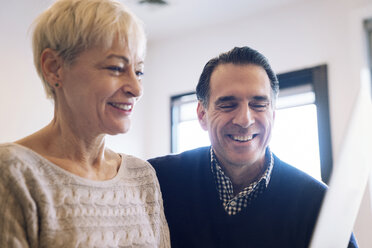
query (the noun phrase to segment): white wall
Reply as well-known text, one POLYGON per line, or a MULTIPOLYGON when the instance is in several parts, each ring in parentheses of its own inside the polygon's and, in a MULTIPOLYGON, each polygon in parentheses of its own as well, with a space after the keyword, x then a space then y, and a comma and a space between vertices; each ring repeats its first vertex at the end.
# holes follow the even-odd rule
MULTIPOLYGON (((363 45, 361 20, 366 17, 372 17, 372 3, 368 0, 307 0, 263 12, 232 23, 224 23, 182 35, 175 36, 149 42, 146 70, 144 96, 135 110, 132 128, 128 134, 108 139, 110 146, 118 151, 132 154, 145 158, 167 154, 170 149, 170 96, 194 90, 203 66, 212 57, 235 46, 248 45, 259 50, 268 57, 275 71, 279 73, 328 63, 332 139, 334 158, 338 155, 358 87, 360 69, 365 66, 365 49, 363 45)), ((33 132, 47 124, 51 120, 53 113, 53 105, 45 99, 42 87, 33 66, 30 40, 27 32, 30 24, 39 11, 49 5, 50 0, 36 0, 32 1, 8 1, 0 7, 0 89, 0 142, 13 141, 33 132)), ((370 196, 369 190, 365 196, 355 228, 355 232, 361 247, 372 247, 371 228, 372 222, 370 196)))
MULTIPOLYGON (((280 73, 327 63, 328 67, 332 139, 334 158, 338 156, 354 101, 358 90, 360 80, 359 76, 361 69, 366 66, 366 49, 364 45, 362 19, 368 17, 372 17, 372 2, 362 0, 332 0, 318 1, 314 0, 292 4, 260 13, 232 23, 224 23, 205 29, 196 30, 192 33, 167 38, 150 42, 146 66, 146 92, 152 92, 146 95, 144 100, 146 107, 146 121, 152 128, 146 129, 146 147, 144 158, 170 153, 170 116, 169 108, 170 96, 177 94, 194 90, 204 64, 219 53, 230 49, 234 46, 248 45, 259 50, 268 57, 275 71, 280 73)), ((355 227, 355 232, 361 247, 372 247, 372 239, 370 235, 372 228, 372 220, 370 202, 370 192, 367 190, 355 227)))
POLYGON ((29 2, 23 5, 17 1, 13 1, 6 4, 2 4, 0 10, 0 30, 1 34, 0 43, 0 52, 1 56, 0 63, 0 114, 1 118, 0 125, 0 142, 9 141, 17 139, 37 130, 48 122, 51 118, 53 110, 51 102, 45 99, 44 92, 33 66, 31 47, 31 43, 28 36, 28 28, 36 14, 36 10, 41 7, 29 2))

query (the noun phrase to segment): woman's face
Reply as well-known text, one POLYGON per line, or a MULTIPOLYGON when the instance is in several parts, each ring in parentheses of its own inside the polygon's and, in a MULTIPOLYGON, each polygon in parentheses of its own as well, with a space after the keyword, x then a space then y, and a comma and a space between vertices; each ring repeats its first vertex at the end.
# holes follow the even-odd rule
POLYGON ((61 70, 61 84, 60 88, 56 90, 57 112, 57 119, 60 115, 72 129, 82 132, 88 132, 92 135, 107 134, 113 135, 127 132, 130 126, 130 116, 133 110, 135 104, 142 94, 141 76, 143 73, 143 61, 137 57, 137 53, 129 50, 127 46, 123 47, 119 42, 114 42, 111 48, 107 49, 100 47, 96 47, 85 51, 78 55, 71 65, 64 65, 61 70))

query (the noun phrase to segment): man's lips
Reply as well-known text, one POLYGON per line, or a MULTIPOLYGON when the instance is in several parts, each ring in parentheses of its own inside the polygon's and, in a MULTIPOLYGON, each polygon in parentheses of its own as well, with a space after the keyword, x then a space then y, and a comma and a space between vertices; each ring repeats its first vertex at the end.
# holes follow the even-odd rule
POLYGON ((258 135, 256 134, 253 134, 249 135, 228 135, 228 137, 235 141, 240 142, 246 142, 250 141, 256 137, 258 135))

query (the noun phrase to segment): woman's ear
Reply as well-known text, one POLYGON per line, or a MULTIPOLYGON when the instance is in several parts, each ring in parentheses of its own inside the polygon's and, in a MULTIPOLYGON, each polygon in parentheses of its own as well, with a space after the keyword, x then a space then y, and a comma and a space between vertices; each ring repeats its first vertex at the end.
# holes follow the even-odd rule
POLYGON ((41 57, 41 67, 43 75, 45 79, 51 87, 56 88, 61 87, 62 75, 63 61, 59 55, 58 56, 57 52, 52 49, 48 48, 47 48, 42 52, 41 57))
POLYGON ((198 101, 197 110, 197 114, 199 122, 202 128, 206 131, 208 130, 207 120, 205 107, 204 106, 200 101, 198 101))

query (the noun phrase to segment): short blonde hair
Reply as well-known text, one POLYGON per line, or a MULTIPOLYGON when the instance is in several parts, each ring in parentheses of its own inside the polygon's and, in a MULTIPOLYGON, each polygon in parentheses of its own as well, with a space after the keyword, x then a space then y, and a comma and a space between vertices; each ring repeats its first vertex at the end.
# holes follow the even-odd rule
POLYGON ((38 73, 43 82, 47 97, 54 99, 55 95, 54 89, 48 84, 43 75, 40 61, 42 52, 47 48, 53 49, 59 54, 66 64, 71 64, 77 56, 82 52, 97 45, 102 45, 106 48, 110 48, 117 36, 120 42, 127 45, 129 49, 137 49, 139 56, 143 57, 145 53, 146 39, 142 22, 120 2, 113 0, 58 0, 39 16, 34 22, 33 37, 32 42, 33 48, 34 62, 38 73))

